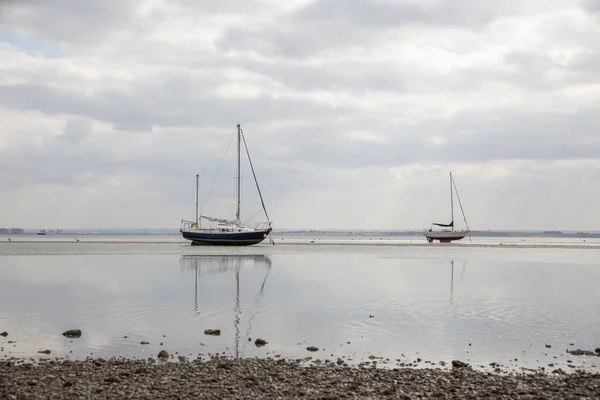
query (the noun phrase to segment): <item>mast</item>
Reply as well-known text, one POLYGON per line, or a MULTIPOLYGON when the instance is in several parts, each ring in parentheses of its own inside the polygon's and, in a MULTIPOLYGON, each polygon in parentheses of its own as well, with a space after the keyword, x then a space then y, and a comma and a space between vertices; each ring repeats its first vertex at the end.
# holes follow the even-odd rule
POLYGON ((241 167, 240 163, 241 145, 241 128, 240 124, 237 124, 237 181, 237 205, 236 218, 239 224, 240 220, 240 208, 241 200, 240 196, 241 192, 241 167))
POLYGON ((198 199, 199 195, 199 174, 197 174, 196 177, 196 207, 195 222, 197 227, 198 227, 199 219, 199 207, 198 209, 199 203, 198 199))
POLYGON ((454 226, 453 207, 453 186, 452 177, 452 173, 450 170, 450 186, 451 192, 450 190, 451 198, 451 215, 452 231, 454 232, 454 226))

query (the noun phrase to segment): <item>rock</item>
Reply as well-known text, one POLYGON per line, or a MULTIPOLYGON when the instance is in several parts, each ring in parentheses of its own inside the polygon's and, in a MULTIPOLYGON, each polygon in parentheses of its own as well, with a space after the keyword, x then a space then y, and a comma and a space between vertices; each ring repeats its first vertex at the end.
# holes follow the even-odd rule
POLYGON ((597 354, 600 354, 600 348, 596 348, 595 351, 597 354))
POLYGON ((204 332, 205 335, 220 336, 221 332, 221 330, 219 329, 206 329, 204 332))
POLYGON ((106 384, 107 383, 118 383, 121 381, 115 376, 110 376, 105 379, 106 384))
POLYGON ((307 350, 311 352, 315 352, 319 350, 317 347, 313 346, 309 346, 308 348, 307 346, 307 350))
POLYGON ((143 345, 149 345, 150 343, 146 341, 141 341, 140 344, 143 345))
POLYGON ((51 352, 51 350, 47 350, 49 349, 45 350, 42 350, 38 351, 38 353, 43 354, 50 354, 51 352))
POLYGON ((1 333, 0 332, 0 336, 7 337, 8 335, 9 334, 5 331, 1 333))
POLYGON ((453 360, 452 363, 452 367, 455 368, 469 368, 469 365, 466 363, 462 361, 457 360, 453 360))
POLYGON ((73 330, 68 330, 62 333, 63 336, 71 338, 80 338, 82 335, 82 331, 79 329, 71 329, 73 330))
POLYGON ((593 356, 597 355, 593 352, 588 350, 575 349, 577 350, 567 350, 567 353, 577 356, 593 356))
POLYGON ((18 342, 14 341, 11 340, 11 341, 6 342, 9 344, 13 344, 18 342))
POLYGON ((256 338, 255 344, 257 347, 261 347, 266 345, 268 342, 263 339, 259 338, 257 340, 256 338))
POLYGON ((545 346, 546 348, 550 348, 553 346, 546 344, 545 346))
POLYGON ((63 387, 70 387, 74 384, 70 381, 65 381, 63 385, 63 387))
POLYGON ((168 359, 169 355, 169 353, 165 350, 161 350, 158 354, 158 358, 161 359, 168 359))

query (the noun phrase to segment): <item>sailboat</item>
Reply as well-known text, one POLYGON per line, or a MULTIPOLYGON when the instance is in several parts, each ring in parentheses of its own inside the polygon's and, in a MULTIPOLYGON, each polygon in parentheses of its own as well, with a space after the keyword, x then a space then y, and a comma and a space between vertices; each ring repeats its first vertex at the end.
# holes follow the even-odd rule
MULTIPOLYGON (((237 124, 237 200, 236 216, 234 220, 230 220, 201 215, 199 215, 198 201, 199 187, 199 175, 196 175, 196 210, 195 221, 188 221, 182 219, 180 231, 185 239, 190 240, 192 245, 244 246, 258 244, 268 237, 272 230, 272 225, 267 213, 244 136, 240 124, 237 124), (240 218, 241 194, 241 143, 243 142, 261 202, 262 208, 268 221, 256 225, 254 228, 248 227, 243 225, 240 218), (202 218, 210 223, 207 227, 202 227, 201 223, 202 218)), ((274 244, 273 240, 270 241, 274 244)))
POLYGON ((451 216, 451 221, 449 224, 437 223, 432 223, 432 226, 429 230, 424 232, 424 235, 430 244, 435 240, 438 240, 442 243, 448 243, 456 240, 460 240, 467 236, 470 232, 466 218, 454 180, 451 171, 450 174, 450 194, 451 216), (459 230, 455 230, 454 219, 454 207, 453 192, 456 191, 456 194, 466 226, 466 229, 459 230), (442 228, 441 230, 433 230, 433 225, 442 228))

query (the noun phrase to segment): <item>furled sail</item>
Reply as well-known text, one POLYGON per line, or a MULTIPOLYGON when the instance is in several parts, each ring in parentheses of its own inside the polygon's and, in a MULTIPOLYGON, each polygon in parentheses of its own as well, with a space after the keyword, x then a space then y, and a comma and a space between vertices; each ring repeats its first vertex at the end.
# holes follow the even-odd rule
POLYGON ((212 217, 201 215, 200 216, 200 217, 212 222, 217 222, 227 224, 234 225, 238 223, 237 221, 232 221, 225 219, 212 217))
POLYGON ((442 227, 453 227, 454 225, 454 221, 450 222, 452 223, 447 224, 435 223, 431 223, 434 225, 442 227))

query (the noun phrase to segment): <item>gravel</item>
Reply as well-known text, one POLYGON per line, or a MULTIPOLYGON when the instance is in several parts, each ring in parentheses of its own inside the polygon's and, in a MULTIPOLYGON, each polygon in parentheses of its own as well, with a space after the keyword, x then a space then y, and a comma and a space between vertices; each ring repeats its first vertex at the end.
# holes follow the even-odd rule
POLYGON ((600 399, 600 375, 584 372, 541 374, 498 374, 477 371, 462 367, 449 370, 403 368, 399 369, 345 367, 331 363, 307 366, 298 361, 263 359, 234 359, 214 358, 203 361, 187 361, 180 357, 180 362, 156 362, 152 360, 112 359, 90 359, 83 361, 48 361, 35 364, 11 361, 0 363, 0 399, 90 398, 95 399, 229 398, 244 399, 275 398, 333 399, 354 398, 391 398, 410 399, 414 398, 467 399, 491 398, 500 399, 600 399))

